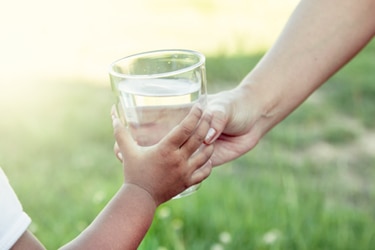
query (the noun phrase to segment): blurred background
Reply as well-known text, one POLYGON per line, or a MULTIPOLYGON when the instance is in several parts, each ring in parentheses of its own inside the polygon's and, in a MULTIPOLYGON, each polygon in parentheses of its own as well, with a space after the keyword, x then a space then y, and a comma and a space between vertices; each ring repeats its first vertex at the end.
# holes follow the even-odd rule
MULTIPOLYGON (((207 56, 208 92, 212 93, 235 86, 248 73, 274 41, 296 5, 298 0, 277 1, 233 0, 201 1, 143 0, 74 1, 16 0, 0 3, 0 164, 8 176, 26 210, 33 219, 31 229, 49 249, 56 249, 74 237, 88 225, 114 194, 123 181, 121 166, 112 154, 113 139, 109 112, 113 101, 107 70, 111 62, 126 55, 155 49, 180 48, 198 50, 207 56)), ((295 112, 267 135, 255 149, 239 159, 215 169, 210 177, 196 194, 179 200, 174 200, 159 208, 153 225, 139 249, 174 249, 371 249, 375 244, 375 188, 373 182, 375 175, 374 161, 375 143, 375 46, 373 41, 348 65, 310 98, 295 112)))
POLYGON ((297 1, 291 0, 281 2, 274 0, 268 0, 263 3, 255 1, 228 0, 210 1, 178 1, 162 0, 157 2, 148 0, 141 0, 133 2, 116 0, 106 1, 77 1, 69 0, 64 2, 41 0, 30 2, 20 0, 2 4, 1 13, 1 54, 2 76, 7 75, 20 77, 26 75, 30 78, 40 77, 44 78, 65 76, 74 77, 81 77, 106 82, 107 78, 106 72, 108 64, 115 59, 138 52, 157 49, 170 48, 187 48, 199 50, 207 55, 211 55, 219 52, 232 53, 239 52, 252 52, 262 50, 268 47, 279 31, 297 1))

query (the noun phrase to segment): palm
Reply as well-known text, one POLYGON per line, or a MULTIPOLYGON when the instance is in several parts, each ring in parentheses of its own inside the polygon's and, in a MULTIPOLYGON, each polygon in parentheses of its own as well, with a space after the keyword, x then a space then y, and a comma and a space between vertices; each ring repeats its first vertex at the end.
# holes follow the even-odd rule
POLYGON ((237 158, 252 149, 256 145, 257 141, 251 140, 251 133, 239 136, 231 136, 222 134, 215 142, 215 148, 214 153, 211 158, 213 166, 218 166, 237 158))
POLYGON ((244 108, 243 104, 247 97, 245 92, 240 89, 234 89, 230 91, 226 91, 213 95, 209 95, 209 105, 208 109, 213 115, 213 119, 212 126, 214 123, 214 128, 221 134, 214 143, 215 147, 213 155, 211 158, 213 166, 218 166, 237 158, 252 149, 257 143, 260 137, 256 130, 253 126, 255 122, 253 113, 251 109, 244 108))

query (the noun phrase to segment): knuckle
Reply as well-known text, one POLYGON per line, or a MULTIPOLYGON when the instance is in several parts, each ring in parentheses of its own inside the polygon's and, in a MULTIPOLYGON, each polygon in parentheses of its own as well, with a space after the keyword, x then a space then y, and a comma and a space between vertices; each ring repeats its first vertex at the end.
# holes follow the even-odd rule
POLYGON ((195 140, 200 143, 201 143, 203 142, 205 138, 205 134, 204 134, 201 132, 197 132, 194 136, 195 140))
POLYGON ((190 136, 192 133, 194 129, 195 128, 187 125, 182 125, 181 130, 183 134, 184 135, 186 136, 190 136))
POLYGON ((206 159, 210 158, 213 154, 214 152, 214 147, 212 144, 207 146, 206 146, 204 151, 203 149, 203 153, 206 159))

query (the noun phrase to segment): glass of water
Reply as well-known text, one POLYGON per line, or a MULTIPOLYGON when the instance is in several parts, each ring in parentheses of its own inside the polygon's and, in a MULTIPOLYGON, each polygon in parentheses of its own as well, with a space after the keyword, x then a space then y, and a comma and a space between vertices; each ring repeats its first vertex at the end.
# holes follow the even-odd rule
MULTIPOLYGON (((162 50, 146 52, 133 55, 120 59, 111 64, 109 75, 110 74, 112 89, 117 99, 119 116, 126 125, 137 144, 141 146, 149 146, 154 145, 186 117, 192 107, 195 103, 199 102, 203 109, 207 104, 205 64, 205 58, 203 54, 195 51, 177 49, 179 50, 162 50)), ((196 185, 189 188, 174 198, 182 197, 188 195, 198 189, 199 185, 196 185)))

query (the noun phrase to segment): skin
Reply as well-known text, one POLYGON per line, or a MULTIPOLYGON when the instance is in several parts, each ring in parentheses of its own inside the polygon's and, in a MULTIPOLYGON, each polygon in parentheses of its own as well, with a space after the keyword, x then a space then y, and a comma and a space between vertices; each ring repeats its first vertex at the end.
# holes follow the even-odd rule
MULTIPOLYGON (((137 249, 149 228, 152 222, 156 208, 161 204, 169 200, 190 186, 200 183, 210 174, 212 167, 210 159, 213 152, 213 145, 202 145, 210 125, 211 117, 203 112, 199 106, 194 106, 187 117, 156 145, 144 148, 140 147, 132 140, 130 135, 118 118, 113 108, 112 114, 114 133, 118 151, 121 155, 124 172, 124 183, 112 199, 96 218, 83 232, 70 242, 60 249, 66 250, 71 249, 137 249)), ((23 249, 45 249, 41 243, 27 230, 13 247, 14 250, 23 249)))
POLYGON ((208 110, 213 116, 212 127, 205 142, 215 144, 215 149, 212 159, 214 167, 220 165, 237 158, 255 147, 263 136, 292 112, 309 96, 354 57, 375 35, 375 0, 302 0, 298 5, 275 43, 255 67, 236 88, 210 96, 208 110))

